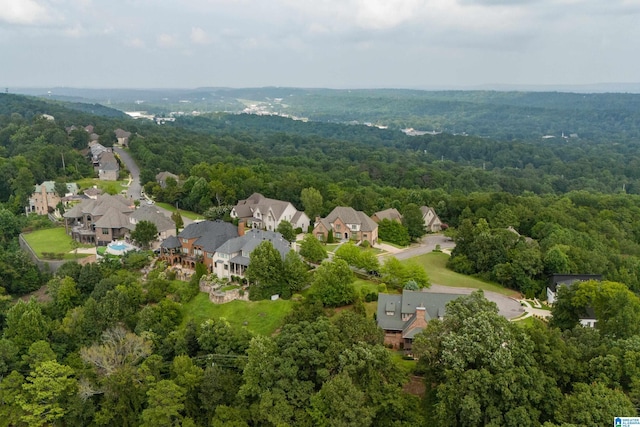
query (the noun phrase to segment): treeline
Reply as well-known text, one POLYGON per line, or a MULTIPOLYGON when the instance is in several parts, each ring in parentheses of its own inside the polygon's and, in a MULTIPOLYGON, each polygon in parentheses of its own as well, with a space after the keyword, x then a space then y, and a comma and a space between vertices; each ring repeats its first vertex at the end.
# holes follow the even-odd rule
POLYGON ((130 254, 123 263, 111 262, 81 266, 72 262, 65 264, 47 284, 51 302, 21 301, 3 306, 4 319, 0 328, 0 425, 22 426, 49 425, 139 425, 228 426, 316 425, 327 420, 356 425, 413 426, 424 423, 418 398, 401 390, 406 377, 382 345, 383 334, 372 318, 365 317, 364 307, 344 311, 330 318, 326 316, 321 303, 307 303, 294 309, 276 336, 254 336, 244 328, 233 328, 223 319, 211 319, 201 323, 186 321, 184 306, 198 291, 197 278, 188 283, 170 280, 160 262, 144 281, 137 271, 149 262, 146 254, 130 254))

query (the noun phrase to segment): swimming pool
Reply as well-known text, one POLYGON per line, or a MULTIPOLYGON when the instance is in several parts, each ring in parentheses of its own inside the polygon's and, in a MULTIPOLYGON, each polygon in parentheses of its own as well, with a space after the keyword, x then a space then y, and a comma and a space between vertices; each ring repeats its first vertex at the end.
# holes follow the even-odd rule
POLYGON ((122 255, 127 252, 133 250, 137 249, 136 247, 124 241, 120 240, 121 241, 115 241, 108 244, 107 247, 106 252, 113 255, 122 255))

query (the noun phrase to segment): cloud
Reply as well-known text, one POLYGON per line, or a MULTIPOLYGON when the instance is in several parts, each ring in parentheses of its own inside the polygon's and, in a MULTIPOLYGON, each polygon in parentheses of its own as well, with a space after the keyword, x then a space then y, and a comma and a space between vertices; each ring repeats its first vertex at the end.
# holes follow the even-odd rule
POLYGON ((0 21, 6 22, 11 24, 28 25, 35 25, 43 23, 49 23, 52 19, 53 15, 47 7, 34 0, 0 0, 0 21))
POLYGON ((129 47, 130 47, 139 49, 147 47, 144 41, 138 38, 133 38, 125 40, 124 44, 129 47))
POLYGON ((210 44, 211 40, 207 34, 202 28, 198 27, 192 27, 191 32, 190 38, 193 43, 196 44, 203 45, 210 44))
POLYGON ((156 39, 157 45, 162 48, 172 48, 177 46, 177 41, 175 37, 171 35, 164 33, 159 35, 158 35, 156 39))

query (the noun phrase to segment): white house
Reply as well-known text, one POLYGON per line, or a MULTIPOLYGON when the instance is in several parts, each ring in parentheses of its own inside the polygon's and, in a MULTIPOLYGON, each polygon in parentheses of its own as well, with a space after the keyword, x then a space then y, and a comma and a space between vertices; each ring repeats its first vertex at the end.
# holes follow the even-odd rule
POLYGON ((291 223, 294 228, 301 228, 304 232, 308 229, 310 222, 309 217, 303 212, 299 211, 289 202, 267 198, 259 193, 255 193, 245 200, 241 200, 232 209, 230 214, 232 218, 245 221, 248 227, 274 231, 282 221, 287 221, 291 223))

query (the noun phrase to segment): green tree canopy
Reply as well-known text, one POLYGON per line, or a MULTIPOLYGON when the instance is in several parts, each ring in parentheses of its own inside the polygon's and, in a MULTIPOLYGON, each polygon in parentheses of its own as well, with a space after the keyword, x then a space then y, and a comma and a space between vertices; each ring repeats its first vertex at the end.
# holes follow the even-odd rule
POLYGON ((142 220, 137 223, 135 229, 131 233, 131 237, 133 240, 135 242, 143 248, 148 249, 151 242, 157 239, 158 235, 158 231, 156 226, 153 222, 142 220))

